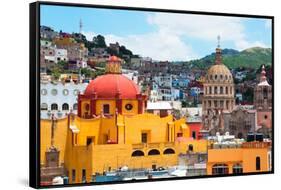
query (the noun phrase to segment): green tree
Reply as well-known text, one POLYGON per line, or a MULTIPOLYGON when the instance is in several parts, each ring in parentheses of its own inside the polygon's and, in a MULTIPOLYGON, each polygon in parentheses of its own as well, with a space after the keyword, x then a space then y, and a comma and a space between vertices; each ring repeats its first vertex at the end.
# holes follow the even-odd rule
POLYGON ((93 37, 93 44, 96 46, 94 47, 105 48, 107 47, 106 44, 104 36, 100 35, 96 35, 98 36, 93 37))

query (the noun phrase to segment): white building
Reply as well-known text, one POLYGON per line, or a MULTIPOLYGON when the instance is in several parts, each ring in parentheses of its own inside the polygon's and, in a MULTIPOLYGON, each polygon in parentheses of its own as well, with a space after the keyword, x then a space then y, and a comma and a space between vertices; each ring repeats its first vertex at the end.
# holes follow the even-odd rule
POLYGON ((41 110, 41 117, 42 119, 46 119, 50 118, 51 114, 53 113, 55 117, 60 118, 61 118, 65 117, 68 112, 73 111, 73 113, 77 113, 77 98, 79 93, 83 93, 86 88, 88 84, 89 83, 80 83, 76 84, 72 82, 63 84, 62 82, 54 83, 49 82, 45 83, 41 82, 40 88, 41 110))
POLYGON ((65 49, 57 49, 56 47, 55 52, 55 61, 56 63, 60 61, 67 61, 68 60, 67 55, 67 50, 65 49))
POLYGON ((171 114, 173 109, 171 103, 166 101, 161 101, 157 102, 148 102, 147 105, 147 112, 157 115, 161 116, 159 117, 164 117, 171 114))

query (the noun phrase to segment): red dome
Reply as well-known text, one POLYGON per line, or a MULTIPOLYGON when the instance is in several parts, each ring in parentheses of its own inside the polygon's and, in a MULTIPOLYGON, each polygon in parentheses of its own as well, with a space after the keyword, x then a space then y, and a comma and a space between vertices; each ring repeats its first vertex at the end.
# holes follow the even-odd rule
POLYGON ((98 77, 94 80, 90 82, 85 91, 84 94, 87 95, 97 94, 97 98, 114 99, 120 94, 120 98, 123 99, 136 99, 137 94, 141 94, 139 88, 133 81, 122 75, 118 74, 107 74, 98 77))

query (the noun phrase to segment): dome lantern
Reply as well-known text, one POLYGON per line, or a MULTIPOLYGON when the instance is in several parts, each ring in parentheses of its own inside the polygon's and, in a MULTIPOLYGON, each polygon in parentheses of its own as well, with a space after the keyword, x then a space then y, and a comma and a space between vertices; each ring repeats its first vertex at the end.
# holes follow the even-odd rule
POLYGON ((111 56, 108 60, 108 61, 106 65, 105 70, 107 74, 120 74, 122 73, 121 68, 121 59, 116 56, 111 56))

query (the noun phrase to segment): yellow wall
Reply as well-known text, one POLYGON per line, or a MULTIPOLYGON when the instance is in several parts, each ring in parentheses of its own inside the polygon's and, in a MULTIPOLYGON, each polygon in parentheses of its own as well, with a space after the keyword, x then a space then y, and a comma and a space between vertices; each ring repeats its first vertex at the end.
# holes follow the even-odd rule
MULTIPOLYGON (((60 163, 63 163, 64 161, 65 148, 67 143, 66 141, 67 131, 68 125, 67 127, 68 122, 66 117, 65 119, 58 119, 56 122, 56 124, 54 136, 54 145, 60 152, 60 163)), ((42 120, 41 118, 40 125, 40 160, 41 164, 45 164, 45 153, 48 148, 50 148, 51 144, 51 120, 42 120)))
MULTIPOLYGON (((114 116, 106 118, 84 119, 76 116, 70 117, 70 124, 71 128, 68 128, 68 123, 67 119, 58 120, 55 135, 55 145, 61 152, 60 159, 60 163, 63 163, 68 173, 70 183, 72 183, 72 171, 74 168, 76 175, 75 183, 80 183, 82 179, 82 170, 86 168, 87 181, 90 182, 92 175, 97 172, 101 173, 105 170, 109 170, 109 166, 113 170, 126 165, 130 168, 151 168, 153 164, 158 167, 163 166, 168 166, 177 165, 178 161, 178 154, 187 152, 189 144, 192 144, 194 152, 207 152, 207 140, 192 140, 188 138, 183 142, 177 142, 175 136, 178 131, 183 130, 181 126, 185 123, 184 119, 174 121, 171 115, 162 118, 152 114, 146 113, 132 116, 128 115, 118 115, 117 123, 114 116), (117 144, 105 144, 103 135, 107 134, 110 140, 117 142, 117 131, 119 128, 119 138, 125 137, 125 144, 123 140, 117 144), (149 133, 149 139, 148 143, 141 143, 141 133, 145 131, 149 133), (140 150, 144 152, 145 156, 141 157, 132 157, 132 153, 136 150, 140 150), (173 131, 173 140, 168 143, 168 125, 173 131), (172 148, 175 152, 175 154, 164 155, 163 152, 168 148, 172 148), (148 152, 153 149, 157 149, 161 155, 148 155, 148 152), (94 142, 87 146, 86 144, 89 137, 93 138, 94 142), (75 135, 77 135, 77 144, 74 140, 75 135)), ((41 137, 42 141, 41 146, 41 163, 44 164, 45 154, 46 148, 50 146, 50 138, 51 120, 41 120, 41 137)), ((184 136, 189 136, 189 129, 184 129, 185 132, 184 136)))
POLYGON ((243 167, 243 173, 252 172, 257 172, 268 171, 268 163, 267 148, 226 148, 224 149, 209 149, 208 152, 207 174, 210 175, 212 174, 212 166, 215 164, 227 164, 229 168, 229 173, 232 173, 232 169, 233 165, 237 163, 241 163, 243 167), (261 170, 257 171, 256 168, 256 157, 259 156, 261 160, 261 170))

